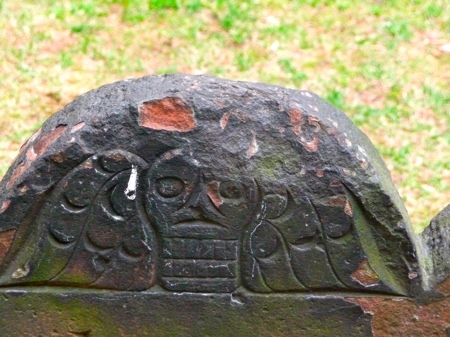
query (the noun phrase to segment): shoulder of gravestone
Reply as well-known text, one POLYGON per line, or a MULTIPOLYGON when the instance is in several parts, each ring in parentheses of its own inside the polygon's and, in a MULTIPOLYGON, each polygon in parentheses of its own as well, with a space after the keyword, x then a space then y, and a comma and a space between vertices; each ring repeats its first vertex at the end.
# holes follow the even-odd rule
POLYGON ((419 234, 420 240, 420 248, 424 257, 424 267, 427 278, 426 281, 428 288, 433 289, 447 296, 450 295, 450 205, 447 205, 438 215, 433 218, 428 226, 419 234))

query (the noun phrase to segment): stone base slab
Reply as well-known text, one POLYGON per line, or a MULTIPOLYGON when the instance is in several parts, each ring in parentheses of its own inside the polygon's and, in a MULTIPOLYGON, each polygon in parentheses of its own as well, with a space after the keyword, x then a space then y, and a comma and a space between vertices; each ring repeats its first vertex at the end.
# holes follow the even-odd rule
POLYGON ((285 294, 267 295, 239 292, 231 294, 205 294, 156 292, 130 293, 73 289, 57 289, 53 288, 27 289, 10 289, 0 291, 0 336, 93 336, 97 337, 108 336, 184 336, 323 336, 448 336, 450 323, 450 299, 420 305, 406 298, 394 297, 368 297, 349 293, 338 296, 332 294, 314 295, 285 294))

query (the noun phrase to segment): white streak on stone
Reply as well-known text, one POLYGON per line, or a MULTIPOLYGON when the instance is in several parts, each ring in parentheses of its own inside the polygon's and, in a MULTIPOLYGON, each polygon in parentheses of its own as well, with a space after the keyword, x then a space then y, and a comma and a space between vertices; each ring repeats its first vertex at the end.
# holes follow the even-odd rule
MULTIPOLYGON (((266 215, 266 204, 263 202, 261 206, 260 214, 258 214, 257 218, 260 219, 258 224, 257 225, 252 231, 250 235, 250 251, 252 256, 256 256, 255 255, 253 251, 253 244, 252 242, 253 236, 256 231, 263 223, 263 221, 266 215)), ((254 278, 255 277, 256 261, 257 260, 253 259, 252 274, 252 278, 254 278)))
POLYGON ((125 193, 126 197, 130 200, 135 200, 136 196, 137 182, 137 167, 134 165, 132 165, 132 169, 128 183, 128 185, 125 191, 125 193))
POLYGON ((230 296, 231 303, 237 304, 238 305, 242 305, 244 304, 240 299, 233 296, 233 292, 230 296))
POLYGON ((358 145, 358 149, 361 154, 363 154, 366 158, 367 156, 367 155, 366 151, 362 147, 358 145))

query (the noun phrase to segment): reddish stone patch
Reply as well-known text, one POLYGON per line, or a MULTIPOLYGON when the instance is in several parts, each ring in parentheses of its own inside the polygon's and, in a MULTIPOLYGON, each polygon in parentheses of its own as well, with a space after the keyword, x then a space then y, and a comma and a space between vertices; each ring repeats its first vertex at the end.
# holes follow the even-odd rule
POLYGON ((50 132, 46 134, 33 146, 35 154, 36 152, 37 156, 39 156, 45 152, 47 148, 51 145, 64 133, 68 126, 64 125, 60 125, 50 132))
POLYGON ((308 119, 308 124, 312 126, 314 128, 313 131, 314 132, 318 133, 321 129, 320 122, 319 118, 318 118, 314 116, 309 116, 308 119))
POLYGON ((296 109, 290 109, 288 112, 289 115, 291 119, 291 123, 293 127, 293 132, 298 135, 299 134, 301 133, 301 127, 303 123, 302 114, 302 113, 300 110, 296 109))
POLYGON ((165 153, 162 157, 163 160, 169 160, 176 157, 177 156, 181 155, 182 151, 180 149, 176 149, 165 153))
POLYGON ((345 196, 341 195, 337 196, 331 197, 327 200, 329 200, 328 204, 331 206, 338 206, 344 208, 347 202, 347 198, 345 196))
POLYGON ((414 279, 418 277, 418 273, 414 272, 410 272, 409 274, 408 272, 408 278, 410 279, 414 279))
MULTIPOLYGON (((59 125, 53 130, 47 134, 42 137, 35 145, 31 147, 27 150, 26 155, 24 159, 15 169, 10 179, 7 184, 7 188, 10 188, 22 175, 31 165, 33 161, 43 153, 52 144, 62 135, 67 128, 67 126, 63 125, 59 125)), ((37 137, 41 131, 39 130, 32 138, 37 137)))
POLYGON ((8 201, 3 202, 1 207, 0 210, 0 214, 6 211, 9 207, 11 203, 11 200, 6 200, 8 201))
POLYGON ((349 202, 348 201, 347 199, 344 209, 344 211, 347 215, 351 216, 353 215, 353 211, 351 206, 349 202))
POLYGON ((330 187, 341 187, 342 185, 343 184, 339 181, 333 181, 330 183, 330 187))
POLYGON ((222 129, 225 129, 228 123, 230 117, 230 113, 226 112, 228 113, 225 113, 222 117, 220 121, 220 125, 222 129))
POLYGON ((26 161, 28 162, 23 162, 15 168, 15 169, 10 179, 7 184, 7 187, 8 189, 12 187, 12 186, 22 175, 30 166, 32 162, 30 161, 26 161))
POLYGON ((70 133, 73 133, 79 130, 84 127, 85 123, 86 122, 82 122, 78 123, 74 126, 71 128, 70 133))
POLYGON ((324 177, 324 172, 325 174, 324 170, 317 170, 316 173, 317 177, 322 178, 320 177, 324 177))
POLYGON ((219 190, 219 182, 213 181, 207 185, 207 195, 208 195, 210 199, 216 207, 220 207, 223 203, 223 201, 220 195, 219 190))
POLYGON ((361 262, 356 270, 351 274, 351 278, 362 285, 366 287, 372 286, 375 285, 379 283, 379 277, 371 267, 367 259, 361 262))
POLYGON ((309 141, 309 142, 307 141, 303 138, 300 139, 300 142, 305 148, 308 152, 315 152, 318 150, 319 144, 319 139, 316 137, 314 137, 313 140, 309 141))
POLYGON ((410 336, 425 336, 448 337, 447 333, 450 322, 450 299, 430 303, 426 305, 419 305, 412 301, 405 298, 379 298, 375 297, 367 298, 346 298, 346 300, 361 306, 364 312, 372 314, 372 332, 375 337, 410 336))
POLYGON ((146 102, 139 107, 139 125, 148 128, 159 130, 186 132, 193 130, 196 126, 196 122, 194 118, 194 114, 191 108, 184 103, 181 99, 173 97, 168 97, 163 99, 146 102))
MULTIPOLYGON (((336 196, 328 198, 327 204, 330 206, 335 207, 339 207, 343 208, 344 213, 348 215, 348 216, 352 216, 353 215, 353 211, 351 206, 348 200, 345 196, 341 195, 337 196, 336 196)), ((343 185, 339 182, 334 182, 329 185, 332 187, 338 187, 343 185)))
POLYGON ((35 139, 40 135, 41 131, 41 129, 38 129, 25 143, 21 146, 20 150, 21 150, 26 147, 31 143, 34 142, 35 139))
POLYGON ((58 154, 54 154, 50 156, 50 158, 53 162, 60 163, 64 162, 66 158, 65 157, 62 153, 56 153, 58 154))
POLYGON ((26 153, 26 156, 27 160, 34 161, 32 160, 36 159, 37 155, 35 152, 33 147, 30 147, 26 153))
POLYGON ((449 277, 442 282, 436 286, 436 290, 437 290, 447 295, 449 295, 450 293, 450 277, 449 277))
MULTIPOLYGON (((334 136, 337 136, 335 137, 339 136, 340 133, 338 132, 339 131, 333 128, 329 128, 327 129, 326 130, 327 134, 334 136)), ((338 141, 339 143, 339 139, 338 137, 338 141)))
POLYGON ((355 173, 351 170, 344 168, 343 169, 343 173, 346 175, 351 176, 355 176, 355 173))
POLYGON ((119 162, 122 161, 127 161, 127 159, 122 153, 116 152, 112 152, 114 153, 107 153, 109 154, 105 155, 105 158, 110 159, 113 161, 119 162))
POLYGON ((9 249, 13 239, 16 232, 16 230, 15 229, 11 229, 0 233, 0 263, 2 262, 7 253, 9 249))
POLYGON ((214 102, 218 107, 223 108, 224 107, 224 103, 220 101, 214 101, 214 102))

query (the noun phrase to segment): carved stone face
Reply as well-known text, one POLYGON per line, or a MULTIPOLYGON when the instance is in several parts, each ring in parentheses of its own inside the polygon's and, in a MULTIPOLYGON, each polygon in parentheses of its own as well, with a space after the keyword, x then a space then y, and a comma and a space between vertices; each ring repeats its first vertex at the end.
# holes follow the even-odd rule
POLYGON ((164 237, 227 239, 238 239, 244 227, 253 217, 257 202, 256 183, 251 179, 242 178, 238 181, 227 177, 219 177, 202 169, 200 163, 188 154, 180 150, 175 150, 164 153, 154 164, 150 169, 147 175, 148 192, 146 198, 146 207, 153 224, 164 237))

